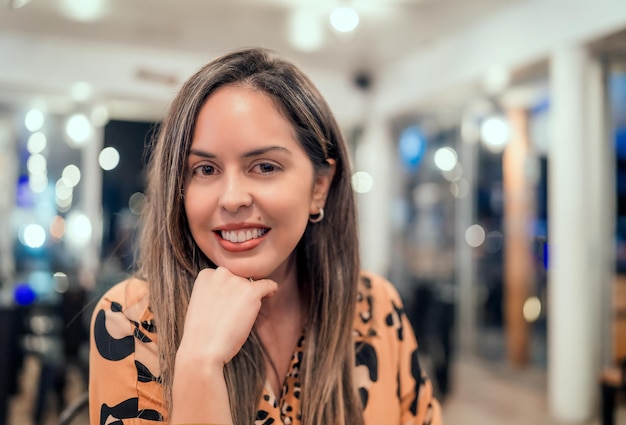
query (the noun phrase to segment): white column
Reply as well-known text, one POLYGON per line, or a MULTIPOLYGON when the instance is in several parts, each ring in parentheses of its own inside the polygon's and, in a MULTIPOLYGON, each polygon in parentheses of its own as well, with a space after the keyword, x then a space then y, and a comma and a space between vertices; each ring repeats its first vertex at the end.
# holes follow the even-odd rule
MULTIPOLYGON (((476 172, 479 146, 477 137, 467 136, 459 143, 459 160, 463 168, 463 178, 467 183, 467 194, 456 199, 455 232, 455 264, 458 289, 457 298, 458 313, 456 317, 456 327, 461 355, 469 355, 473 354, 476 341, 477 328, 476 311, 476 287, 475 283, 476 269, 473 248, 466 242, 465 237, 466 230, 476 222, 475 205, 476 172)), ((464 118, 464 125, 469 125, 466 121, 472 121, 471 111, 464 118)))
POLYGON ((372 117, 368 122, 362 137, 357 146, 354 171, 364 171, 372 177, 373 184, 369 192, 357 194, 360 248, 362 267, 367 270, 385 276, 389 273, 390 259, 390 247, 392 231, 391 220, 392 184, 391 174, 393 157, 393 143, 389 128, 383 120, 372 117))
POLYGON ((551 138, 548 167, 549 209, 548 233, 549 253, 548 287, 549 292, 548 313, 548 398, 550 410, 555 419, 570 423, 586 422, 595 413, 596 369, 598 352, 597 337, 599 327, 596 318, 597 304, 593 291, 597 291, 596 275, 592 271, 594 264, 589 241, 591 218, 590 209, 599 207, 592 204, 590 172, 596 167, 590 167, 589 149, 601 141, 589 139, 587 82, 587 67, 589 60, 586 50, 580 46, 567 45, 555 50, 551 57, 551 138))
POLYGON ((14 133, 13 121, 7 117, 0 117, 0 284, 7 284, 13 276, 15 265, 15 261, 13 253, 13 243, 14 237, 11 225, 11 218, 13 209, 15 202, 15 196, 17 176, 18 171, 17 166, 18 162, 16 148, 16 139, 14 133))
POLYGON ((100 263, 100 250, 102 238, 102 170, 99 164, 98 159, 99 154, 103 147, 104 131, 102 127, 94 127, 93 136, 82 149, 82 157, 81 161, 82 165, 82 189, 81 193, 82 203, 82 209, 92 225, 92 231, 91 236, 80 258, 80 274, 81 284, 89 289, 95 285, 100 263))
POLYGON ((597 340, 591 345, 599 347, 596 363, 596 377, 603 366, 613 365, 614 359, 613 332, 613 294, 615 274, 615 255, 614 244, 616 217, 615 174, 615 156, 610 119, 610 111, 607 106, 608 99, 607 84, 608 64, 597 58, 588 65, 587 82, 588 106, 585 114, 588 118, 588 141, 586 145, 588 172, 589 202, 589 218, 590 266, 592 290, 593 299, 595 319, 598 324, 597 340))

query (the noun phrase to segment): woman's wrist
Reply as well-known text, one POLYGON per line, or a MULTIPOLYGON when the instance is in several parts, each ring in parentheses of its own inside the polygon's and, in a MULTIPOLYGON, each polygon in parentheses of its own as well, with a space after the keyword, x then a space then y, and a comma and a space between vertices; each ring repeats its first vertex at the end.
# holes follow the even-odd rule
POLYGON ((187 350, 184 344, 181 344, 176 354, 175 363, 175 372, 180 369, 185 369, 190 368, 194 374, 199 373, 212 375, 217 372, 223 373, 224 363, 219 354, 213 352, 209 350, 205 350, 200 352, 196 349, 187 350))
POLYGON ((224 366, 222 362, 212 357, 199 357, 195 351, 187 353, 183 350, 177 353, 172 388, 172 424, 183 425, 204 425, 231 424, 230 404, 224 374, 224 366))

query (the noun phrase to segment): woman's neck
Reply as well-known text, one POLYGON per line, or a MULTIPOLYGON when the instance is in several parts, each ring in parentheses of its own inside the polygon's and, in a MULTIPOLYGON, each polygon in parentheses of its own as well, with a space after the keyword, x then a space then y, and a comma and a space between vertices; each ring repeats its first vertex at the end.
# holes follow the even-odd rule
POLYGON ((263 300, 262 306, 255 324, 255 330, 264 347, 266 367, 266 379, 275 395, 278 395, 288 372, 292 357, 298 341, 301 337, 304 326, 304 318, 300 288, 298 284, 295 261, 289 266, 282 268, 283 273, 275 273, 269 277, 278 283, 278 291, 272 296, 263 300))
POLYGON ((281 322, 288 320, 292 323, 297 323, 301 322, 302 302, 301 294, 297 285, 289 285, 279 284, 279 290, 271 297, 263 300, 262 306, 259 313, 259 318, 270 323, 281 322))
POLYGON ((297 278, 297 270, 294 255, 272 274, 269 278, 278 282, 278 290, 272 297, 264 299, 259 315, 259 317, 271 322, 275 321, 281 321, 287 318, 293 319, 297 317, 298 323, 302 309, 302 299, 300 289, 297 278))

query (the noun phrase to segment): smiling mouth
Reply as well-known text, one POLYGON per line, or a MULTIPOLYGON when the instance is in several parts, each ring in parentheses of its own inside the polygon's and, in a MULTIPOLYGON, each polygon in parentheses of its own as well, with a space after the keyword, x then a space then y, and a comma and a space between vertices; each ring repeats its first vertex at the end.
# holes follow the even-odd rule
POLYGON ((240 243, 259 238, 265 234, 270 230, 267 228, 252 228, 248 229, 227 231, 226 230, 216 232, 225 240, 234 243, 240 243))

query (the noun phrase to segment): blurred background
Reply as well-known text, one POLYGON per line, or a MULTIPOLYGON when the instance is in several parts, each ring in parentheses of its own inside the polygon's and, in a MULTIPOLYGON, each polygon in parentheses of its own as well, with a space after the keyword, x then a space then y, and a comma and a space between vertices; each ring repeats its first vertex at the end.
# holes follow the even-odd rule
MULTIPOLYGON (((94 303, 105 290, 132 273, 139 214, 143 205, 145 149, 180 84, 205 62, 236 47, 257 46, 271 48, 301 66, 327 98, 350 144, 354 168, 353 187, 358 197, 363 267, 388 277, 398 288, 422 349, 422 359, 442 403, 446 424, 626 424, 621 368, 626 352, 626 2, 619 0, 4 0, 0 1, 0 424, 56 424, 61 413, 83 396, 87 384, 88 322, 94 303), (616 382, 602 378, 607 370, 617 370, 616 382)), ((72 423, 88 423, 84 410, 72 423)))

